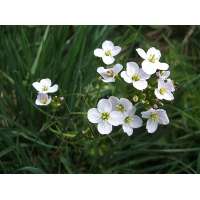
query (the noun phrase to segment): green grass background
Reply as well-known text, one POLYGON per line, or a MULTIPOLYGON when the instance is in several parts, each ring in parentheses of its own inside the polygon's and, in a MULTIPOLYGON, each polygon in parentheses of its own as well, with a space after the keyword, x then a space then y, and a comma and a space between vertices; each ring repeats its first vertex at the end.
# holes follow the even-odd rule
POLYGON ((0 26, 0 173, 200 173, 200 168, 200 33, 200 26, 0 26), (144 127, 137 131, 130 137, 123 133, 121 129, 116 128, 110 135, 105 136, 99 135, 94 125, 88 122, 86 115, 88 108, 95 107, 100 97, 113 95, 120 96, 120 91, 112 84, 107 85, 98 80, 96 68, 103 64, 93 54, 93 50, 108 38, 124 48, 119 61, 124 65, 126 61, 140 60, 135 50, 138 46, 145 49, 154 46, 162 51, 162 60, 170 64, 173 78, 177 84, 177 89, 174 102, 168 104, 167 109, 171 123, 167 126, 160 127, 158 131, 152 135, 147 133, 144 127), (34 105, 36 93, 31 85, 34 81, 47 77, 59 84, 60 89, 57 95, 66 97, 63 105, 55 110, 51 107, 39 108, 34 105))

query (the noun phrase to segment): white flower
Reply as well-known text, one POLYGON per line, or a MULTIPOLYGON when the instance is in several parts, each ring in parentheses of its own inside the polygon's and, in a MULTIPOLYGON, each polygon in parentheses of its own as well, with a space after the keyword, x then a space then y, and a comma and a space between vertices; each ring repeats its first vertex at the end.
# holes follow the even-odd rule
POLYGON ((170 75, 170 71, 160 71, 156 72, 156 74, 157 75, 159 79, 166 80, 170 75))
POLYGON ((141 113, 143 118, 149 119, 147 121, 146 128, 149 133, 153 133, 157 130, 158 126, 158 124, 165 125, 169 124, 169 120, 166 112, 164 109, 154 109, 152 108, 147 111, 141 113))
POLYGON ((123 66, 121 64, 117 64, 115 65, 111 68, 106 69, 103 67, 99 67, 97 68, 97 72, 103 77, 102 81, 107 82, 115 82, 115 78, 118 73, 122 70, 123 66))
POLYGON ((31 85, 40 93, 53 93, 57 91, 58 89, 58 85, 56 84, 52 86, 51 85, 51 80, 47 78, 45 79, 43 79, 39 82, 35 82, 31 85))
POLYGON ((150 74, 150 75, 155 73, 157 69, 162 70, 167 70, 169 67, 170 66, 166 63, 162 63, 159 61, 161 56, 161 54, 159 50, 153 47, 149 48, 151 49, 148 49, 147 53, 142 49, 140 48, 136 49, 137 53, 141 56, 140 57, 144 59, 144 61, 142 63, 142 69, 143 69, 145 73, 150 74))
POLYGON ((100 134, 107 134, 111 133, 112 129, 112 125, 115 126, 122 124, 123 120, 123 116, 120 112, 114 111, 112 111, 112 106, 111 102, 107 99, 102 99, 98 102, 97 107, 97 108, 90 108, 87 114, 88 120, 92 123, 96 123, 97 125, 98 123, 97 128, 100 134))
POLYGON ((174 91, 174 87, 172 82, 169 78, 167 81, 161 80, 163 79, 158 79, 158 88, 156 88, 154 92, 157 98, 161 100, 165 99, 166 100, 170 101, 174 100, 174 97, 172 92, 174 91))
POLYGON ((113 64, 115 60, 114 56, 118 55, 120 53, 121 49, 122 48, 118 46, 114 46, 114 44, 110 41, 104 41, 102 45, 102 49, 98 48, 94 50, 94 55, 98 57, 101 57, 104 63, 108 65, 113 64))
POLYGON ((126 71, 124 71, 121 73, 121 77, 126 81, 124 82, 131 83, 132 83, 135 88, 139 90, 144 90, 148 85, 147 81, 145 80, 150 78, 150 75, 146 74, 141 68, 139 68, 138 64, 134 62, 128 62, 127 65, 126 71))
POLYGON ((124 98, 120 98, 120 99, 116 97, 112 96, 110 97, 109 98, 109 99, 112 105, 112 110, 115 111, 119 112, 123 114, 133 109, 133 105, 132 104, 128 99, 124 98))
POLYGON ((35 102, 36 105, 42 106, 46 106, 50 104, 52 99, 51 96, 46 95, 48 94, 43 93, 39 93, 37 96, 37 98, 35 102))
POLYGON ((133 129, 135 128, 139 128, 141 127, 143 122, 141 118, 139 116, 135 115, 136 108, 133 105, 133 109, 128 111, 128 112, 124 114, 124 118, 122 126, 124 132, 127 133, 128 136, 131 136, 133 133, 133 129))

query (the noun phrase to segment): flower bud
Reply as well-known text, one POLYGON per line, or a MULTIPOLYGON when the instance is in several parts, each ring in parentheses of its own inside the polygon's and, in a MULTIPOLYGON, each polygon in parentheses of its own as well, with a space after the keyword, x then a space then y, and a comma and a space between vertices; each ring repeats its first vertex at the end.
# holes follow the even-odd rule
POLYGON ((134 102, 138 102, 139 99, 137 95, 134 95, 132 99, 134 102))

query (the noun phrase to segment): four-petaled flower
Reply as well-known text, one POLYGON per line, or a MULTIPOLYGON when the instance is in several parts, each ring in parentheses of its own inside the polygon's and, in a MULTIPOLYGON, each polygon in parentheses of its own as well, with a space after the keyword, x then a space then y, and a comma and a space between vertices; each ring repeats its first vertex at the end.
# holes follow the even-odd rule
POLYGON ((147 53, 142 49, 140 48, 136 49, 137 53, 141 56, 140 57, 144 59, 144 61, 142 63, 142 68, 144 71, 146 73, 150 75, 155 73, 157 69, 162 70, 167 70, 169 67, 170 66, 166 63, 162 63, 159 61, 161 56, 161 54, 159 50, 153 47, 149 48, 151 49, 148 49, 147 53))
POLYGON ((50 85, 52 84, 50 79, 47 78, 45 79, 40 80, 40 82, 35 82, 31 85, 40 93, 47 93, 45 94, 49 93, 53 93, 57 91, 58 89, 58 85, 56 84, 52 86, 50 85))
POLYGON ((131 136, 133 133, 133 129, 138 128, 140 128, 142 126, 143 122, 141 118, 139 116, 135 115, 136 108, 133 105, 133 108, 124 114, 124 117, 122 127, 124 132, 127 133, 128 136, 131 136))
POLYGON ((112 96, 110 97, 109 98, 109 99, 112 104, 112 110, 119 112, 123 114, 124 114, 130 110, 134 109, 133 108, 133 105, 132 104, 128 99, 124 98, 120 98, 120 99, 116 97, 112 96))
POLYGON ((36 105, 42 106, 46 106, 50 104, 52 99, 50 95, 49 97, 46 93, 38 93, 37 98, 35 102, 36 105))
POLYGON ((161 100, 165 99, 166 100, 170 101, 174 100, 174 97, 172 92, 174 92, 174 90, 175 90, 172 82, 169 78, 167 81, 160 79, 158 79, 158 88, 156 88, 154 92, 157 98, 161 100))
POLYGON ((109 41, 105 40, 107 41, 104 41, 102 45, 102 49, 98 48, 94 50, 94 55, 98 57, 101 57, 104 63, 108 65, 113 64, 115 60, 114 56, 118 55, 120 53, 121 49, 122 48, 118 46, 114 46, 113 42, 109 41))
POLYGON ((148 119, 146 124, 146 128, 149 133, 153 133, 157 130, 158 126, 158 124, 165 125, 169 124, 169 120, 166 112, 164 109, 154 109, 152 108, 147 111, 143 112, 141 112, 143 118, 144 118, 148 119))
POLYGON ((150 75, 146 74, 141 68, 139 68, 138 64, 134 62, 128 62, 127 65, 126 71, 121 72, 121 77, 126 81, 124 82, 131 83, 132 83, 135 88, 139 90, 144 90, 148 85, 148 84, 146 80, 150 78, 150 75))
POLYGON ((120 112, 114 111, 112 111, 112 105, 109 99, 102 99, 98 102, 97 107, 97 108, 90 108, 87 114, 88 120, 92 123, 96 123, 97 125, 98 123, 97 128, 100 134, 107 134, 111 133, 112 130, 112 126, 117 126, 123 123, 123 116, 120 112))
POLYGON ((120 64, 117 64, 115 65, 111 68, 107 68, 107 69, 103 67, 99 67, 97 68, 97 72, 103 77, 102 81, 107 82, 115 82, 115 78, 122 69, 124 67, 120 64))

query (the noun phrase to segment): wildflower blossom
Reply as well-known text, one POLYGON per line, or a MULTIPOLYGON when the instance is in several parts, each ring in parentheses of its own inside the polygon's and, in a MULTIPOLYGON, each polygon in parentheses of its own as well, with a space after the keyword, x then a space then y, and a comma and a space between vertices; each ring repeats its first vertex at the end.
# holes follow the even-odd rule
POLYGON ((104 69, 106 68, 102 67, 99 67, 97 68, 97 72, 101 75, 103 79, 101 80, 104 82, 115 82, 115 78, 122 69, 124 67, 120 64, 117 64, 115 65, 111 68, 104 69))
POLYGON ((156 72, 156 74, 157 75, 159 79, 166 80, 170 75, 170 71, 160 71, 156 72))
POLYGON ((123 114, 133 109, 133 105, 132 104, 128 99, 124 98, 120 98, 120 99, 116 97, 112 96, 110 97, 109 98, 109 99, 112 105, 112 110, 115 111, 119 112, 123 114))
POLYGON ((164 109, 154 109, 152 108, 147 111, 141 113, 143 118, 144 118, 148 119, 146 124, 146 128, 149 133, 153 133, 157 130, 158 126, 158 124, 165 125, 169 124, 169 120, 166 112, 164 109))
POLYGON ((146 74, 141 68, 139 68, 138 64, 134 62, 128 62, 127 65, 126 71, 121 72, 121 76, 124 80, 124 81, 128 83, 132 83, 135 88, 139 90, 144 90, 148 85, 148 84, 146 80, 150 78, 150 75, 146 74))
POLYGON ((51 86, 52 84, 50 79, 47 78, 45 79, 40 80, 40 82, 35 82, 31 85, 40 93, 53 93, 57 91, 58 89, 58 85, 56 84, 52 86, 51 86))
POLYGON ((154 92, 157 98, 161 100, 165 99, 166 100, 170 101, 174 100, 174 97, 172 92, 174 91, 174 87, 171 81, 172 80, 167 79, 169 80, 165 81, 161 79, 159 79, 158 82, 158 88, 156 88, 154 92))
POLYGON ((109 99, 102 99, 98 102, 97 107, 97 108, 90 108, 87 114, 88 120, 92 123, 96 123, 97 125, 98 123, 97 128, 100 134, 107 134, 111 133, 112 129, 112 126, 117 126, 123 123, 123 117, 121 113, 116 111, 112 111, 112 105, 109 99))
POLYGON ((120 53, 121 49, 122 48, 118 46, 114 46, 113 42, 109 41, 105 40, 107 41, 104 41, 102 45, 102 49, 98 48, 94 50, 94 55, 98 57, 101 57, 104 63, 108 65, 113 64, 115 60, 114 56, 118 55, 120 53))
POLYGON ((150 74, 150 75, 155 73, 157 69, 162 70, 167 70, 169 67, 170 66, 166 63, 162 63, 159 61, 161 56, 161 54, 159 50, 153 47, 149 48, 151 49, 148 49, 147 53, 142 49, 140 48, 136 49, 136 50, 140 57, 144 59, 144 61, 142 63, 142 69, 143 69, 145 73, 150 74))
POLYGON ((50 104, 52 99, 50 95, 49 97, 48 94, 42 93, 38 93, 37 98, 35 102, 36 105, 42 106, 46 106, 50 104))
POLYGON ((133 133, 133 129, 138 128, 140 128, 141 127, 143 122, 141 118, 139 116, 135 115, 136 108, 134 106, 133 108, 124 114, 124 118, 122 126, 124 132, 127 133, 128 136, 131 136, 133 133))

